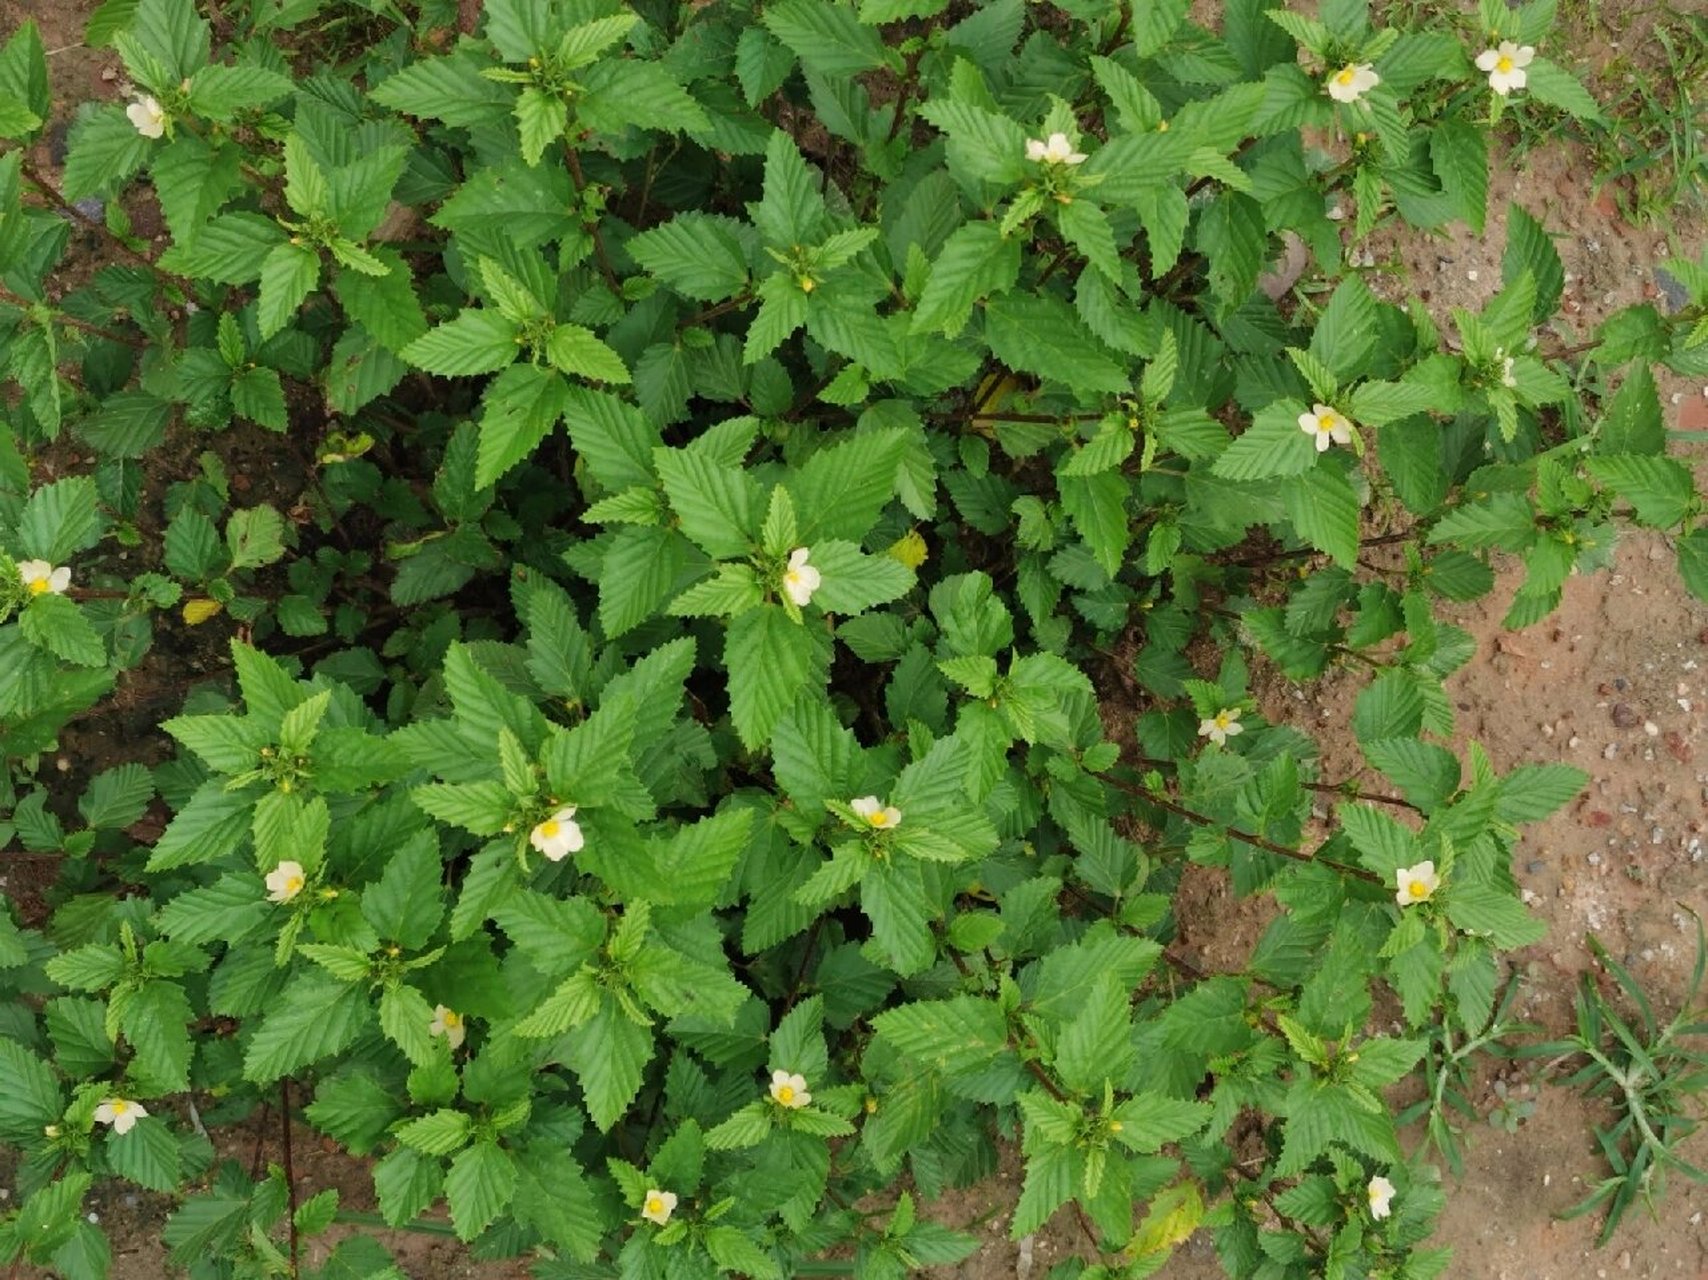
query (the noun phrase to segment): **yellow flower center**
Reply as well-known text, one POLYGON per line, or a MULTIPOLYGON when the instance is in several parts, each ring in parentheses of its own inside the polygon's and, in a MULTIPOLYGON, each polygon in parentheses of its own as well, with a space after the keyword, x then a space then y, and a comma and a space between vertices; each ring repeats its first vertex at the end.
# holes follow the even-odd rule
POLYGON ((1379 1187, 1371 1186, 1367 1193, 1369 1201, 1373 1204, 1377 1202, 1382 1196, 1383 1192, 1379 1187))
POLYGON ((1117 1133, 1123 1131, 1124 1127, 1123 1123, 1119 1120, 1115 1120, 1110 1123, 1110 1131, 1117 1133))
POLYGON ((1336 415, 1329 413, 1319 416, 1317 424, 1317 430, 1319 434, 1331 434, 1337 423, 1336 415))
POLYGON ((46 593, 50 590, 50 583, 48 579, 44 577, 35 579, 28 584, 28 589, 32 595, 38 595, 46 593))
POLYGON ((302 890, 305 882, 302 876, 290 876, 285 879, 284 889, 287 896, 294 896, 302 890))
POLYGON ((461 1026, 463 1021, 462 1016, 456 1012, 447 1010, 443 1016, 443 1020, 444 1026, 448 1029, 455 1029, 461 1026))
POLYGON ((1349 86, 1354 83, 1356 76, 1355 68, 1351 66, 1346 66, 1336 77, 1338 83, 1343 86, 1349 86))
POLYGON ((131 1104, 123 1100, 114 1100, 111 1104, 111 1108, 115 1117, 124 1115, 130 1108, 131 1104))
POLYGON ((646 1209, 648 1213, 655 1214, 661 1214, 664 1210, 664 1202, 660 1197, 654 1196, 649 1198, 646 1203, 646 1209))
POLYGON ((884 810, 880 809, 868 815, 868 821, 871 826, 875 828, 881 828, 887 825, 888 821, 887 816, 884 810))
POLYGON ((1422 899, 1429 895, 1429 888, 1427 883, 1420 879, 1413 879, 1408 886, 1408 894, 1415 899, 1422 899))
POLYGON ((786 1104, 792 1103, 795 1096, 795 1091, 793 1087, 787 1084, 779 1086, 777 1093, 777 1097, 780 1102, 786 1104))
POLYGON ((1496 69, 1498 73, 1505 74, 1510 73, 1514 68, 1514 62, 1510 56, 1502 55, 1497 59, 1496 69))
POLYGON ((1230 721, 1229 714, 1225 711, 1215 715, 1214 722, 1217 728, 1225 730, 1229 727, 1230 721))
POLYGON ((550 839, 557 837, 561 829, 560 824, 555 820, 548 820, 540 825, 539 831, 543 838, 550 839))
POLYGON ((1157 128, 1158 132, 1167 132, 1171 126, 1168 120, 1159 121, 1157 128))

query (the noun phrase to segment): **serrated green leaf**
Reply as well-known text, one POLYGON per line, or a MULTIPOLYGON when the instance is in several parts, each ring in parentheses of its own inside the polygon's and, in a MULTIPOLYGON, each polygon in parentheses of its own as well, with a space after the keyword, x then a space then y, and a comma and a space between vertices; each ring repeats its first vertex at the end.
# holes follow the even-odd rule
POLYGON ((1282 491, 1289 517, 1296 531, 1306 542, 1331 556, 1337 564, 1349 569, 1356 564, 1359 546, 1359 504, 1350 480, 1344 472, 1326 465, 1318 465, 1285 486, 1282 491))
POLYGON ((268 252, 260 267, 260 296, 257 318, 259 330, 263 339, 271 337, 291 322, 303 302, 320 280, 320 256, 309 246, 286 242, 277 245, 268 252))
POLYGON ((106 661, 106 648, 79 606, 67 596, 48 593, 33 598, 20 614, 18 620, 21 633, 31 644, 73 664, 86 667, 103 666, 106 661))
POLYGON ((943 244, 914 310, 913 333, 940 332, 946 337, 956 338, 965 326, 977 301, 1008 292, 1018 280, 1021 257, 1019 238, 1003 236, 995 222, 974 219, 957 228, 943 244))
POLYGON ((829 650, 819 635, 790 618, 779 605, 767 604, 736 616, 730 623, 724 659, 729 673, 730 716, 744 745, 755 750, 768 741, 779 719, 795 702, 823 684, 828 668, 829 650))
POLYGON ((640 266, 683 295, 700 301, 717 302, 738 294, 748 283, 748 267, 740 236, 741 224, 719 215, 688 212, 631 239, 626 247, 640 266))
POLYGON ((258 1027, 244 1055, 244 1078, 262 1085, 301 1069, 348 1046, 373 1016, 366 992, 361 986, 342 983, 313 972, 301 975, 288 987, 258 1027))
POLYGON ((1299 418, 1308 408, 1296 400, 1282 400, 1261 410, 1247 429, 1217 459, 1212 469, 1215 475, 1232 480, 1252 480, 1301 475, 1317 467, 1317 453, 1311 435, 1300 429, 1299 418))
POLYGON ((569 1043, 565 1058, 581 1083, 590 1117, 601 1132, 608 1131, 620 1119, 640 1089, 644 1071, 654 1052, 652 1034, 617 1011, 614 1003, 609 1000, 569 1043))
POLYGON ((890 57, 877 33, 863 24, 852 8, 835 0, 783 0, 765 6, 762 19, 766 27, 798 56, 805 66, 823 76, 852 76, 889 65, 890 57))
POLYGON ((495 1141, 480 1141, 461 1152, 452 1160, 445 1177, 444 1190, 458 1238, 467 1241, 479 1236, 509 1205, 517 1184, 517 1172, 514 1160, 495 1141))
POLYGON ((409 363, 433 373, 449 376, 461 376, 499 371, 518 358, 520 337, 516 326, 496 311, 469 309, 462 312, 452 321, 438 326, 408 344, 399 354, 409 363))

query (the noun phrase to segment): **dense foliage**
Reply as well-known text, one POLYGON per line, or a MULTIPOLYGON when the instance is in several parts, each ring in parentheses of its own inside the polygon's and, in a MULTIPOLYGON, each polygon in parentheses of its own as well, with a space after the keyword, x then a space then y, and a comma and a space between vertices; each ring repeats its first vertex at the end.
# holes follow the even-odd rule
MULTIPOLYGON (((128 98, 78 110, 60 180, 45 166, 51 103, 42 39, 27 23, 0 56, 0 330, 9 389, 0 417, 0 839, 59 869, 46 915, 0 912, 0 1139, 22 1159, 0 1250, 78 1280, 106 1276, 111 1250, 81 1202, 104 1175, 181 1196, 165 1239, 196 1277, 297 1275, 299 1242, 339 1216, 336 1193, 215 1161, 206 1131, 275 1109, 368 1158, 384 1220, 405 1225, 439 1206, 481 1256, 535 1254, 538 1277, 781 1276, 838 1247, 869 1278, 963 1257, 970 1240, 923 1217, 913 1197, 990 1173, 1002 1134, 1025 1156, 1015 1236, 1068 1211, 1108 1250, 1084 1275, 1147 1276, 1202 1226, 1234 1278, 1437 1276, 1447 1259, 1425 1243, 1444 1192, 1396 1138, 1394 1087, 1436 1046, 1476 1041, 1493 1019, 1505 953, 1538 937, 1508 868, 1516 831, 1569 799, 1581 774, 1456 757, 1444 681, 1472 652, 1437 606, 1488 593, 1494 552, 1523 558, 1511 625, 1545 617, 1569 574, 1606 563, 1621 519, 1677 531, 1685 582, 1708 595, 1708 533, 1689 470, 1668 458, 1651 364, 1708 372, 1708 262, 1672 262, 1692 304, 1616 314, 1590 351, 1557 347, 1562 271, 1545 226, 1513 208, 1501 287, 1479 315, 1388 303, 1348 258, 1379 225, 1484 224, 1491 130, 1504 113, 1595 115, 1594 103, 1548 55, 1553 0, 1486 1, 1454 31, 1373 26, 1363 0, 1321 0, 1313 17, 1227 0, 1212 31, 1188 21, 1186 0, 914 0, 331 2, 106 0, 87 35, 123 58, 128 98), (1348 663, 1369 673, 1351 723, 1369 766, 1360 779, 1321 778, 1310 733, 1259 714, 1254 664, 1303 683, 1348 663), (1210 875, 1277 907, 1255 950, 1229 973, 1177 944, 1179 886, 1210 875), (135 712, 137 697, 175 743, 94 772, 63 743, 135 712), (1294 239, 1312 263, 1297 285, 1264 273, 1294 239)), ((376 1239, 350 1238, 316 1276, 398 1275, 376 1239)))

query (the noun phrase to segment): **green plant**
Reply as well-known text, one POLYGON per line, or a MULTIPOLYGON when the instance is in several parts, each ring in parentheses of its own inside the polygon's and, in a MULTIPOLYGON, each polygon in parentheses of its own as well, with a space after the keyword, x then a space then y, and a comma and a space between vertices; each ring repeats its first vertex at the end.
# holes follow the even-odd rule
POLYGON ((1606 1207, 1599 1243, 1607 1243, 1627 1211, 1639 1198, 1648 1208, 1664 1192, 1669 1171, 1699 1182, 1708 1181, 1708 1173, 1680 1156, 1676 1145, 1699 1126, 1700 1097, 1708 1086, 1708 1053, 1699 1045, 1708 1034, 1708 1023, 1697 1003, 1708 959, 1708 944, 1700 917, 1691 912, 1697 926, 1697 959, 1678 1013, 1663 1026, 1641 984, 1591 935, 1588 941, 1595 958, 1629 1000, 1635 1019, 1622 1016, 1599 985, 1594 973, 1584 973, 1576 1001, 1576 1033, 1561 1039, 1523 1048, 1526 1056, 1582 1060, 1564 1082, 1594 1098, 1609 1098, 1616 1118, 1610 1126, 1596 1129, 1595 1138, 1613 1171, 1562 1216, 1575 1217, 1606 1207))
MULTIPOLYGON (((1708 531, 1689 470, 1669 458, 1650 363, 1700 367, 1708 263, 1680 265, 1697 294, 1674 316, 1634 307, 1585 352, 1545 345, 1564 275, 1545 228, 1514 207, 1498 296, 1451 324, 1377 298, 1343 251, 1391 217, 1424 227, 1486 218, 1488 113, 1596 109, 1543 49, 1522 92, 1498 99, 1452 34, 1374 26, 1358 0, 1325 0, 1315 18, 1231 0, 1215 33, 1169 4, 780 0, 764 5, 491 0, 466 29, 467 5, 225 3, 210 23, 185 0, 107 0, 88 34, 123 57, 134 98, 80 110, 59 184, 28 158, 52 113, 40 34, 25 24, 0 57, 0 334, 11 384, 0 445, 0 797, 5 833, 55 872, 46 912, 0 916, 0 1140, 19 1151, 21 1207, 0 1219, 0 1256, 100 1278, 109 1250, 78 1207, 98 1175, 181 1197, 165 1235, 175 1264, 207 1278, 302 1273, 302 1239, 351 1217, 286 1166, 260 1179, 215 1159, 204 1130, 269 1112, 285 1146, 305 1123, 372 1167, 383 1222, 452 1230, 483 1257, 534 1255, 539 1277, 801 1274, 841 1247, 865 1277, 958 1259, 973 1241, 921 1216, 911 1194, 860 1210, 904 1176, 924 1198, 990 1171, 1003 1138, 1025 1155, 1017 1236, 1072 1205, 1103 1254, 1086 1276, 1150 1275, 1201 1225, 1236 1278, 1440 1274, 1434 1173, 1402 1152, 1385 1090, 1492 1025, 1504 954, 1539 937, 1508 866, 1516 833, 1576 793, 1579 771, 1455 756, 1445 679, 1472 650, 1436 607, 1488 593, 1496 550, 1524 561, 1513 626, 1547 615, 1569 574, 1605 564, 1621 519, 1675 531, 1686 585, 1708 596, 1708 531), (1351 720, 1368 768, 1323 780, 1313 739, 1261 714, 1252 662, 1306 682, 1341 664, 1368 672, 1351 720), (1193 865, 1278 908, 1238 971, 1204 972, 1180 949, 1177 889, 1193 865), (167 736, 94 773, 59 753, 76 720, 142 708, 167 736), (1278 303, 1257 283, 1285 232, 1310 247, 1315 279, 1278 303), (63 258, 94 198, 109 260, 80 275, 63 258), (1368 1029, 1379 989, 1400 1000, 1404 1036, 1368 1029), (165 221, 166 249, 132 233, 149 198, 165 221), (1324 835, 1306 841, 1313 802, 1333 793, 1324 835)), ((1484 0, 1479 30, 1545 44, 1553 6, 1484 0)), ((340 1244, 319 1277, 387 1275, 385 1249, 360 1236, 340 1244)))
MULTIPOLYGON (((1511 1055, 1514 1049, 1507 1042, 1517 1037, 1534 1035, 1539 1028, 1508 1017, 1522 985, 1516 973, 1508 979, 1497 1007, 1485 1002, 1480 995, 1470 1005, 1470 1016, 1481 1021, 1466 1023, 1456 1007, 1440 1019, 1429 1041, 1419 1068, 1428 1088, 1426 1096, 1400 1114, 1402 1125, 1424 1120, 1429 1141, 1442 1154, 1455 1177, 1463 1176, 1462 1130, 1453 1124, 1450 1110, 1475 1121, 1480 1116, 1470 1096, 1478 1054, 1511 1055)), ((1492 1125, 1512 1133, 1534 1110, 1534 1103, 1508 1097, 1505 1083, 1498 1080, 1492 1085, 1500 1100, 1487 1118, 1492 1125)))
MULTIPOLYGON (((1699 209, 1708 166, 1700 101, 1708 85, 1708 18, 1661 4, 1646 12, 1621 12, 1621 19, 1650 18, 1646 31, 1610 26, 1622 50, 1634 44, 1646 54, 1643 62, 1623 52, 1601 69, 1601 80, 1606 86, 1606 120, 1588 125, 1585 132, 1596 153, 1597 187, 1611 183, 1622 211, 1635 221, 1669 223, 1681 207, 1699 209)), ((1592 31, 1601 24, 1591 19, 1592 31)))

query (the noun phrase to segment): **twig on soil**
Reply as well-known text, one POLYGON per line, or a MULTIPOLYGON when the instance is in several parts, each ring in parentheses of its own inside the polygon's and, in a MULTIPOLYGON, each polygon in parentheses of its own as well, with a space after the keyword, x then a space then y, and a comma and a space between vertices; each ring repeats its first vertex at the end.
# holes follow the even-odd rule
POLYGON ((131 245, 100 220, 93 217, 67 200, 27 158, 21 157, 21 173, 36 192, 50 202, 56 209, 79 224, 92 228, 103 236, 118 252, 145 267, 163 281, 170 283, 190 297, 195 293, 193 282, 162 268, 152 259, 131 245))

